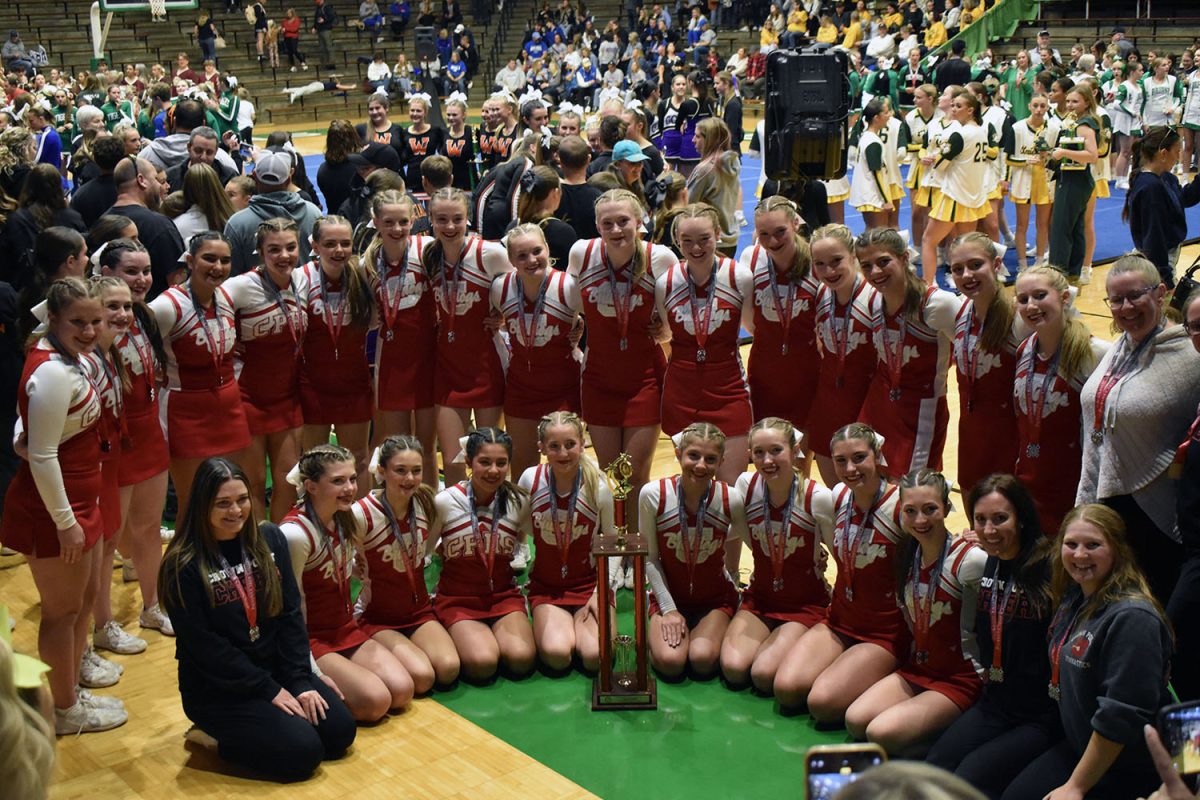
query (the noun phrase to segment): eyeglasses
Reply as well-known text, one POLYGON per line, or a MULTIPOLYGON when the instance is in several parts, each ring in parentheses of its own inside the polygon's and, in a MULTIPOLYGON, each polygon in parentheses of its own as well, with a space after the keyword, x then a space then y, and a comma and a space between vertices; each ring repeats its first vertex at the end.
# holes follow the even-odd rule
POLYGON ((1105 301, 1112 311, 1118 310, 1128 302, 1131 306, 1156 288, 1147 286, 1143 288, 1129 293, 1123 296, 1111 297, 1106 297, 1105 301))
POLYGON ((1188 335, 1193 336, 1200 335, 1200 320, 1193 322, 1184 321, 1182 324, 1184 329, 1188 335))

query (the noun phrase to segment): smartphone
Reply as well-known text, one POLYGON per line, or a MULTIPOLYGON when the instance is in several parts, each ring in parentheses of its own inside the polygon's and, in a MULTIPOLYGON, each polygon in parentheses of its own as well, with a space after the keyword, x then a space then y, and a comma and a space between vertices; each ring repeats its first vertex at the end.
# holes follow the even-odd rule
POLYGON ((877 744, 824 745, 812 747, 806 754, 806 800, 832 800, 842 788, 858 779, 863 772, 886 761, 886 753, 877 744))
POLYGON ((1177 771, 1182 775, 1188 776, 1200 773, 1200 700, 1168 706, 1159 711, 1157 722, 1157 729, 1177 771))

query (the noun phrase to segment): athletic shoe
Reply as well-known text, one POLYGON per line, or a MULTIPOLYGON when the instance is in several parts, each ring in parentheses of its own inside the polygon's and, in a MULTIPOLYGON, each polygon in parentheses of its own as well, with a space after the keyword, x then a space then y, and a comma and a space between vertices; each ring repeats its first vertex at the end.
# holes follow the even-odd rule
POLYGON ((298 70, 297 69, 295 66, 291 66, 289 70, 289 72, 294 73, 298 70))
POLYGON ((121 671, 117 670, 119 666, 99 656, 93 648, 89 647, 82 656, 80 674, 80 685, 89 688, 103 688, 114 685, 121 679, 121 671))
POLYGON ((515 571, 524 571, 528 566, 531 555, 531 552, 528 543, 518 543, 514 551, 513 557, 510 563, 511 568, 515 571))
POLYGON ((1012 233, 1010 232, 1003 235, 1005 236, 1003 238, 1006 246, 1011 249, 1015 246, 1015 239, 1012 233))
POLYGON ((1025 256, 1037 258, 1037 251, 1036 244, 1027 245, 1025 256))
POLYGON ((146 650, 147 644, 144 640, 125 632, 115 620, 109 620, 103 627, 95 630, 93 636, 93 643, 96 648, 108 650, 115 653, 126 655, 138 654, 146 650))
POLYGON ((175 634, 170 620, 166 613, 162 610, 160 605, 157 603, 152 606, 143 610, 140 615, 139 619, 139 623, 142 628, 149 629, 155 629, 165 636, 174 636, 175 634))
POLYGON ((111 696, 97 695, 86 689, 81 687, 77 687, 77 696, 79 701, 91 706, 104 709, 114 709, 125 710, 125 705, 121 699, 111 696))
POLYGON ((1079 286, 1085 286, 1091 283, 1092 276, 1092 271, 1093 269, 1091 265, 1083 266, 1077 282, 1079 286))
POLYGON ((217 750, 219 742, 213 737, 193 724, 184 735, 185 741, 193 743, 206 749, 217 750))
POLYGON ((125 724, 129 717, 124 709, 108 709, 77 700, 76 704, 67 709, 55 709, 55 731, 57 735, 75 735, 83 733, 109 730, 125 724))
POLYGON ((174 538, 174 530, 165 526, 160 526, 160 541, 164 543, 168 543, 174 538))
POLYGON ((136 569, 131 559, 127 559, 122 564, 122 580, 126 583, 133 582, 138 580, 136 569))
POLYGON ((744 213, 740 208, 735 213, 735 220, 739 227, 746 227, 748 224, 747 218, 745 217, 744 213))

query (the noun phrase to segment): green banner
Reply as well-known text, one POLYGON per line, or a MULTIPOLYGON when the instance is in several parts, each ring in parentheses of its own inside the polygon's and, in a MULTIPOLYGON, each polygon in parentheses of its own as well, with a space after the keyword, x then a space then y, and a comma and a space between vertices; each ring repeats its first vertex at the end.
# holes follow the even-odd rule
POLYGON ((1002 0, 987 11, 983 16, 930 53, 932 55, 949 51, 951 43, 958 38, 966 42, 966 57, 970 59, 987 48, 994 41, 1010 38, 1022 23, 1038 18, 1041 0, 1002 0))

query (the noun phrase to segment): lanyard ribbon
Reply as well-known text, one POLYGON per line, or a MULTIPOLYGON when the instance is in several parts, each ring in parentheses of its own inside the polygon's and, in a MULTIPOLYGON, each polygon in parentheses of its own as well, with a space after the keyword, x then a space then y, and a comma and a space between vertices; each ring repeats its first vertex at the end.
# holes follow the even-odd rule
POLYGON ((582 469, 578 469, 571 491, 568 498, 565 520, 560 530, 558 511, 558 505, 559 497, 552 468, 547 465, 547 487, 550 498, 550 505, 548 511, 550 515, 554 537, 559 551, 561 566, 561 577, 565 579, 568 573, 568 554, 573 534, 576 507, 582 483, 582 469))
POLYGON ((376 271, 381 277, 379 287, 379 300, 388 330, 386 338, 390 341, 393 337, 393 332, 400 313, 400 304, 403 299, 405 281, 409 267, 408 250, 407 240, 405 247, 398 265, 399 269, 396 282, 397 289, 394 294, 389 288, 389 275, 392 265, 388 263, 382 247, 380 248, 376 258, 376 271))
POLYGON ((489 591, 494 591, 493 568, 498 547, 500 512, 500 492, 496 493, 491 508, 490 534, 487 540, 483 536, 476 506, 473 484, 468 480, 467 489, 467 495, 472 533, 476 546, 476 555, 487 571, 489 591))
POLYGON ((700 499, 696 514, 697 523, 694 536, 691 535, 681 478, 677 482, 677 510, 682 540, 689 580, 689 594, 694 594, 694 573, 698 561, 704 527, 704 523, 712 492, 712 482, 709 483, 700 499))
POLYGON ((248 635, 251 642, 256 642, 260 637, 260 630, 257 624, 257 606, 256 583, 251 563, 243 546, 242 553, 243 581, 239 580, 234 570, 221 552, 217 552, 218 561, 224 574, 234 587, 241 601, 248 623, 248 635))
POLYGON ((217 374, 219 383, 223 384, 224 380, 220 375, 221 365, 226 351, 225 342, 225 330, 221 320, 218 296, 215 292, 213 298, 213 309, 217 332, 217 339, 214 338, 208 326, 207 316, 203 307, 199 302, 194 290, 189 284, 189 295, 197 321, 204 335, 206 345, 213 362, 214 370, 217 374))
MULTIPOLYGON (((870 506, 864 513, 863 522, 857 526, 853 524, 854 509, 852 492, 848 493, 847 498, 843 505, 842 513, 846 520, 846 533, 843 539, 844 548, 840 548, 841 562, 841 570, 845 572, 846 579, 844 592, 847 600, 853 600, 853 586, 857 557, 861 553, 862 545, 860 538, 863 531, 869 530, 873 532, 874 519, 877 509, 886 489, 886 482, 881 480, 875 498, 870 506)), ((868 535, 866 542, 871 539, 868 535)))
POLYGON ((793 475, 790 485, 786 503, 783 508, 780 526, 777 533, 772 531, 773 512, 769 499, 769 492, 766 480, 762 480, 761 506, 763 510, 765 533, 772 567, 773 591, 779 592, 784 588, 783 572, 787 551, 787 537, 792 524, 792 513, 800 479, 793 475))
POLYGON ((420 540, 416 516, 416 498, 410 498, 408 511, 406 515, 406 522, 412 545, 405 542, 404 533, 385 492, 380 492, 379 501, 394 537, 404 565, 414 604, 419 601, 417 578, 417 565, 419 558, 420 540))

